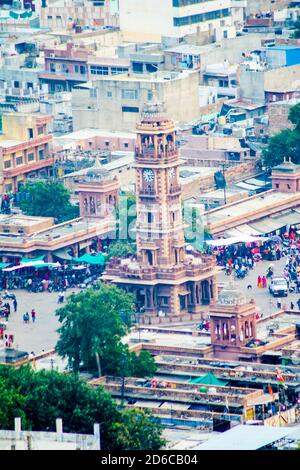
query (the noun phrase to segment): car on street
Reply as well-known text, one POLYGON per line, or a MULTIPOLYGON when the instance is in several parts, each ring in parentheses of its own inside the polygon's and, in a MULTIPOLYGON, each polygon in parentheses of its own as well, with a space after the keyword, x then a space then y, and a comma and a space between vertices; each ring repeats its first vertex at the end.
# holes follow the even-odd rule
POLYGON ((277 296, 283 297, 288 295, 288 285, 286 279, 282 277, 273 277, 270 284, 269 289, 269 291, 274 297, 277 296))

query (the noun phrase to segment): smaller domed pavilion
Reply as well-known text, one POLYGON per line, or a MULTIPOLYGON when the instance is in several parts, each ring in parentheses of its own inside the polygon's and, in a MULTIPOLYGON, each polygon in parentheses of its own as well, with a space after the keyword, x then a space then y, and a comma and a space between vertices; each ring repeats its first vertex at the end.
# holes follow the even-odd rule
POLYGON ((248 300, 243 292, 236 286, 234 282, 229 282, 219 294, 219 298, 217 303, 211 306, 210 310, 211 328, 211 341, 214 351, 214 356, 218 358, 229 359, 238 359, 242 348, 251 340, 256 338, 256 306, 254 300, 248 300))
POLYGON ((96 159, 95 165, 87 170, 86 174, 82 178, 77 187, 79 200, 80 212, 80 217, 97 218, 103 218, 108 216, 115 208, 118 204, 119 190, 119 184, 116 177, 112 178, 109 172, 99 163, 98 159, 96 159))

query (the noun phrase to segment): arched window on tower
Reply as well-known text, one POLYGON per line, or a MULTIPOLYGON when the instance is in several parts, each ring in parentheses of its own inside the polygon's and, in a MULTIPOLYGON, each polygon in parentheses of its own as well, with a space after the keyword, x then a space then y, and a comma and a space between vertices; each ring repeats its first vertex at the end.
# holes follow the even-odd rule
POLYGON ((223 340, 228 340, 229 338, 229 332, 227 322, 224 322, 223 325, 223 340))
POLYGON ((249 325, 247 320, 245 323, 245 338, 249 338, 249 325))
POLYGON ((253 324, 251 320, 250 325, 249 331, 250 337, 253 337, 253 324))
POLYGON ((151 267, 153 264, 153 254, 151 250, 147 250, 146 253, 147 255, 148 263, 151 267))
POLYGON ((233 323, 232 325, 231 323, 230 330, 231 341, 234 342, 236 338, 236 327, 233 323))
POLYGON ((217 323, 215 329, 215 331, 216 339, 219 340, 221 339, 220 330, 220 325, 221 324, 217 323))

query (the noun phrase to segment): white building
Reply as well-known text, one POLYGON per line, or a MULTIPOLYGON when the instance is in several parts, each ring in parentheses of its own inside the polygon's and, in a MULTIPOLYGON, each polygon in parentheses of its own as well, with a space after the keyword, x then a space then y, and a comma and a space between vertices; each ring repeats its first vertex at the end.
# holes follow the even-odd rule
POLYGON ((127 0, 123 0, 119 3, 120 25, 121 31, 125 33, 132 33, 150 35, 154 37, 167 36, 182 36, 193 33, 217 30, 224 28, 224 37, 226 37, 226 27, 230 28, 232 24, 231 9, 231 0, 127 0))
POLYGON ((106 76, 101 76, 92 82, 75 86, 72 91, 72 106, 73 126, 75 131, 89 127, 113 131, 134 132, 139 115, 145 102, 151 98, 153 84, 155 84, 158 97, 164 103, 166 112, 179 124, 199 120, 199 75, 198 71, 185 70, 181 72, 160 71, 152 74, 130 74, 106 76))

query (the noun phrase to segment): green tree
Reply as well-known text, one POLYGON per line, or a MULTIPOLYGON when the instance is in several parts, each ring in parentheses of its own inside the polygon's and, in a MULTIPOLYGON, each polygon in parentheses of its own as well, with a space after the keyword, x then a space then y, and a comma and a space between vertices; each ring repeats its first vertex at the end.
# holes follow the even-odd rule
POLYGON ((281 131, 277 134, 271 137, 269 140, 267 148, 263 150, 262 155, 262 159, 264 163, 267 167, 273 167, 282 163, 285 157, 291 157, 293 161, 297 160, 297 156, 295 154, 296 150, 297 138, 293 130, 287 129, 281 131))
POLYGON ((64 374, 54 371, 43 371, 35 372, 28 366, 23 366, 17 369, 6 366, 0 366, 0 398, 1 402, 0 419, 0 428, 13 429, 14 425, 13 421, 14 417, 22 417, 22 429, 38 431, 55 431, 55 418, 62 418, 65 432, 92 433, 94 423, 101 423, 101 442, 103 450, 126 450, 133 450, 137 449, 142 450, 156 450, 161 440, 161 427, 154 423, 150 414, 140 417, 140 413, 131 410, 129 419, 127 410, 119 409, 109 394, 101 387, 93 388, 87 384, 75 374, 64 374), (121 439, 120 431, 127 432, 127 427, 132 435, 131 440, 121 439), (133 424, 139 420, 139 428, 133 424), (146 433, 151 432, 148 439, 146 433))
POLYGON ((26 399, 19 392, 15 387, 7 388, 5 380, 0 377, 0 401, 1 405, 0 410, 0 429, 10 429, 14 428, 14 417, 21 417, 23 420, 24 425, 25 423, 25 414, 23 410, 26 399))
POLYGON ((135 352, 131 353, 130 362, 130 371, 132 376, 137 377, 151 377, 156 373, 157 367, 154 359, 148 351, 141 350, 138 356, 135 352))
POLYGON ((262 153, 262 162, 268 167, 273 167, 283 162, 285 157, 291 157, 292 162, 299 164, 300 162, 300 105, 298 104, 291 107, 289 113, 288 119, 294 124, 294 129, 285 129, 270 138, 267 146, 262 153))
POLYGON ((162 437, 162 429, 158 421, 153 419, 153 418, 148 410, 141 410, 131 409, 123 412, 123 421, 120 423, 115 423, 113 427, 116 434, 116 450, 132 450, 145 449, 158 450, 167 443, 162 437), (143 428, 143 434, 141 431, 143 428))
POLYGON ((115 241, 117 242, 112 242, 109 246, 107 254, 108 254, 108 259, 109 259, 113 257, 124 257, 128 255, 129 254, 135 254, 136 252, 136 245, 132 243, 128 243, 120 241, 115 241))
POLYGON ((58 331, 60 335, 56 348, 61 357, 67 357, 74 371, 78 371, 81 364, 84 369, 92 371, 97 368, 97 354, 100 361, 101 369, 104 374, 120 375, 123 355, 127 352, 128 347, 122 343, 121 338, 128 332, 128 325, 123 321, 121 313, 133 312, 134 297, 113 285, 101 284, 99 290, 95 291, 91 289, 70 296, 65 306, 56 311, 61 325, 58 331))
POLYGON ((32 183, 27 183, 22 191, 29 194, 28 200, 21 202, 20 206, 26 215, 37 216, 54 217, 57 223, 75 218, 79 216, 79 208, 71 204, 70 199, 70 192, 60 181, 49 181, 47 182, 40 181, 32 183))
POLYGON ((294 124, 296 132, 300 133, 300 103, 297 104, 291 107, 289 112, 288 119, 294 124))

